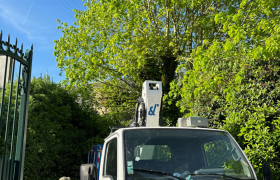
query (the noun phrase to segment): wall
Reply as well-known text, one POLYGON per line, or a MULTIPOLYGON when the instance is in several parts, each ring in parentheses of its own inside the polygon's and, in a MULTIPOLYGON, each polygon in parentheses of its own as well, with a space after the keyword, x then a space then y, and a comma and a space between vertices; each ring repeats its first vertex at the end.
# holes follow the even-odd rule
MULTIPOLYGON (((6 60, 6 56, 2 55, 0 55, 0 89, 4 88, 3 87, 4 78, 5 66, 6 60)), ((7 73, 6 79, 6 83, 10 81, 11 80, 11 76, 12 62, 11 58, 9 56, 8 60, 7 73)))

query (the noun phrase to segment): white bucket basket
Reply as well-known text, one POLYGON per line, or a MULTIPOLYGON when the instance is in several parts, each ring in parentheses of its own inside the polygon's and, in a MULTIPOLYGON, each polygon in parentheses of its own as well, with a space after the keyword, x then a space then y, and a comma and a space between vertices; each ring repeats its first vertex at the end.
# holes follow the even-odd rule
POLYGON ((143 83, 142 90, 142 97, 144 101, 145 105, 146 119, 146 127, 158 127, 159 125, 160 110, 161 106, 162 94, 162 82, 158 81, 146 81, 143 83))

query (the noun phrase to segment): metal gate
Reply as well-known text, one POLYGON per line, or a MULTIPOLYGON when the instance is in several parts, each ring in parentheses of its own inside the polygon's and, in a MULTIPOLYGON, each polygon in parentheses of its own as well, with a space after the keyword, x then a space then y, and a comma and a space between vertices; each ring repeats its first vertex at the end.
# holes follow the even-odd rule
POLYGON ((21 49, 17 48, 17 39, 14 45, 10 44, 10 36, 8 35, 7 41, 2 41, 2 30, 0 33, 0 108, 0 140, 1 146, 0 153, 0 172, 1 180, 22 180, 23 178, 24 159, 25 153, 27 126, 28 112, 29 98, 31 74, 33 49, 33 45, 23 53, 23 46, 21 43, 21 49))

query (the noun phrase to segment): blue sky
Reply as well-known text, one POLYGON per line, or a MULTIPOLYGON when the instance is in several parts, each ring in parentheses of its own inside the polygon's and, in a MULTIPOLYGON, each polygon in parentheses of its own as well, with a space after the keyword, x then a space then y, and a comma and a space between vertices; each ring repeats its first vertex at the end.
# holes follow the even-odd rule
POLYGON ((75 20, 73 9, 81 10, 85 10, 82 0, 0 0, 0 30, 3 34, 2 38, 6 41, 9 33, 10 35, 11 43, 14 44, 16 37, 18 40, 18 46, 19 48, 22 42, 24 51, 30 48, 33 43, 33 59, 32 76, 40 77, 41 73, 45 74, 48 70, 48 74, 52 77, 54 82, 59 82, 65 78, 62 72, 63 76, 59 76, 60 70, 56 65, 55 56, 53 55, 54 49, 54 45, 53 41, 59 39, 62 35, 61 31, 56 29, 59 24, 55 21, 58 19, 62 22, 66 22, 71 26, 75 20))

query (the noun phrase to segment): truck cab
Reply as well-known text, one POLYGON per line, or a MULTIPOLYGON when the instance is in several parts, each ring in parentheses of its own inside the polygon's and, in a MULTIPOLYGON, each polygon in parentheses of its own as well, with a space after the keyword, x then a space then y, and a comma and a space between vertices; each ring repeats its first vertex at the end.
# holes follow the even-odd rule
POLYGON ((205 179, 256 179, 256 175, 250 163, 241 149, 235 140, 228 132, 216 129, 202 128, 176 127, 139 127, 135 128, 123 128, 116 131, 109 136, 105 141, 101 163, 99 180, 127 180, 150 179, 205 179))

